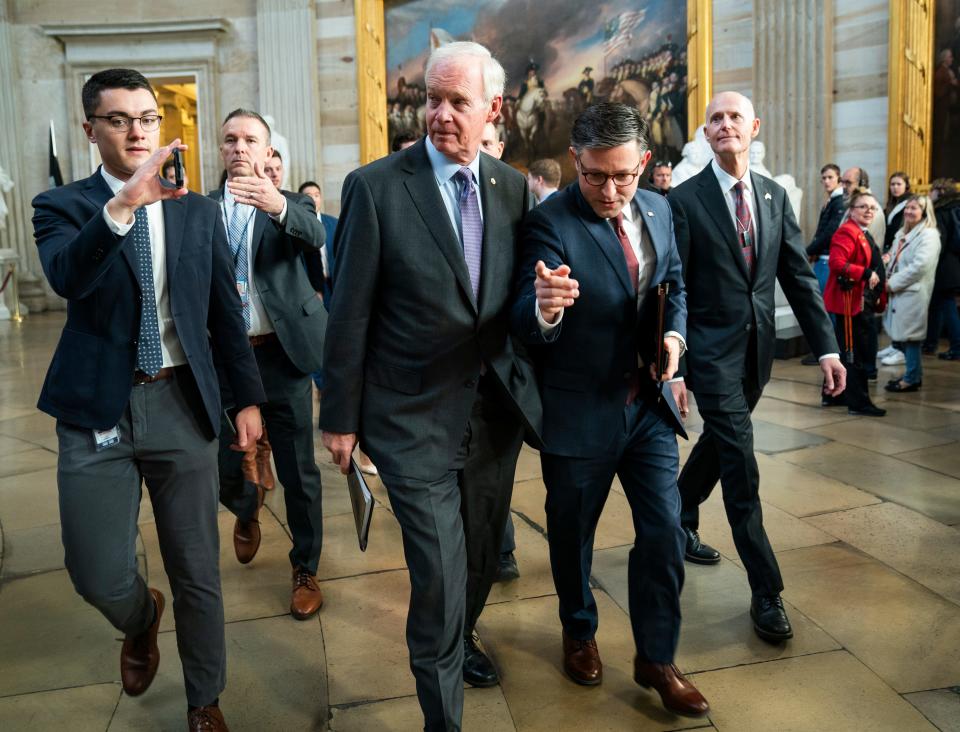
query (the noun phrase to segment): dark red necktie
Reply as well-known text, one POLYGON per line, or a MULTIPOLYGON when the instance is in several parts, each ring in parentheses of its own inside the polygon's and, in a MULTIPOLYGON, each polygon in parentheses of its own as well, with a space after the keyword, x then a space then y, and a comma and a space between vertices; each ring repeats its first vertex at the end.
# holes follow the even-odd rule
POLYGON ((623 226, 623 215, 621 210, 614 220, 614 228, 618 239, 622 247, 629 276, 636 293, 639 283, 639 262, 629 240, 626 232, 623 226))
MULTIPOLYGON (((621 210, 613 221, 615 232, 622 247, 629 276, 634 288, 634 292, 637 293, 639 282, 639 262, 623 226, 623 215, 621 210)), ((629 379, 626 404, 632 404, 638 395, 640 386, 639 369, 634 368, 629 379)))
POLYGON ((742 181, 738 181, 733 188, 736 192, 735 212, 737 233, 750 278, 754 276, 755 256, 753 230, 751 213, 744 194, 746 186, 742 181))

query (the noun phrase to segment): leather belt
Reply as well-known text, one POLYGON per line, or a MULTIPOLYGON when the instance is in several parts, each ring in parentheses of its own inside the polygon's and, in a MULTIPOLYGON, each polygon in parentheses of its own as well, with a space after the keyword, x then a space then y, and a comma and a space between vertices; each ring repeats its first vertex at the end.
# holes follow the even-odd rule
POLYGON ((138 370, 134 371, 133 385, 140 385, 155 382, 172 378, 175 372, 175 367, 163 367, 155 375, 151 376, 142 371, 138 370))
POLYGON ((274 333, 266 333, 268 334, 250 336, 249 340, 252 347, 256 347, 279 341, 278 336, 274 333))

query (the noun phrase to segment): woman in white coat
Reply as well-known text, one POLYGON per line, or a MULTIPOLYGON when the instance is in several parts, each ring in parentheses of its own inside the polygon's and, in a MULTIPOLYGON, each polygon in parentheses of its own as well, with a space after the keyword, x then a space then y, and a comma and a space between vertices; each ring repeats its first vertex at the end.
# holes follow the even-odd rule
POLYGON ((899 343, 906 357, 906 370, 902 376, 889 382, 884 389, 890 392, 910 392, 919 390, 922 384, 921 343, 926 335, 928 309, 941 245, 932 203, 927 196, 912 196, 906 203, 903 210, 903 227, 896 232, 891 250, 883 257, 886 263, 887 283, 890 299, 884 318, 884 326, 894 343, 899 343))

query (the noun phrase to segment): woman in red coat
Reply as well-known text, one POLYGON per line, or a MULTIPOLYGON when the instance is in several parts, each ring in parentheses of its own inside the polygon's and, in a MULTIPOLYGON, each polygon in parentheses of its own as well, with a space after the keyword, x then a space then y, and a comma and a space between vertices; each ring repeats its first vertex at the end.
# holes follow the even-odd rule
POLYGON ((823 400, 825 404, 846 404, 850 414, 866 416, 882 416, 887 412, 873 404, 869 396, 866 364, 863 359, 867 351, 868 319, 874 316, 871 312, 864 313, 864 292, 866 288, 874 289, 879 284, 880 278, 876 270, 884 265, 873 261, 871 241, 867 228, 880 209, 873 195, 866 189, 859 188, 852 192, 848 205, 848 218, 832 236, 829 255, 829 276, 824 293, 824 301, 827 311, 835 315, 836 335, 847 370, 847 384, 845 392, 838 401, 823 400))

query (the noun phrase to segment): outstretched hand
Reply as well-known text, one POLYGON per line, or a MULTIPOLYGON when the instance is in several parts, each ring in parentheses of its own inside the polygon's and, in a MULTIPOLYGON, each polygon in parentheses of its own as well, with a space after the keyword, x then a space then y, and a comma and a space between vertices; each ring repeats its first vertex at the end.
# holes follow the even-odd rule
POLYGON ((264 172, 259 162, 254 162, 254 176, 239 176, 227 181, 227 186, 237 203, 249 205, 261 210, 270 215, 277 216, 282 213, 286 199, 264 172))
POLYGON ((535 293, 541 316, 548 323, 554 323, 564 308, 572 306, 579 295, 579 285, 577 281, 569 277, 571 271, 570 267, 564 264, 552 270, 546 267, 545 263, 541 260, 536 263, 535 293))

